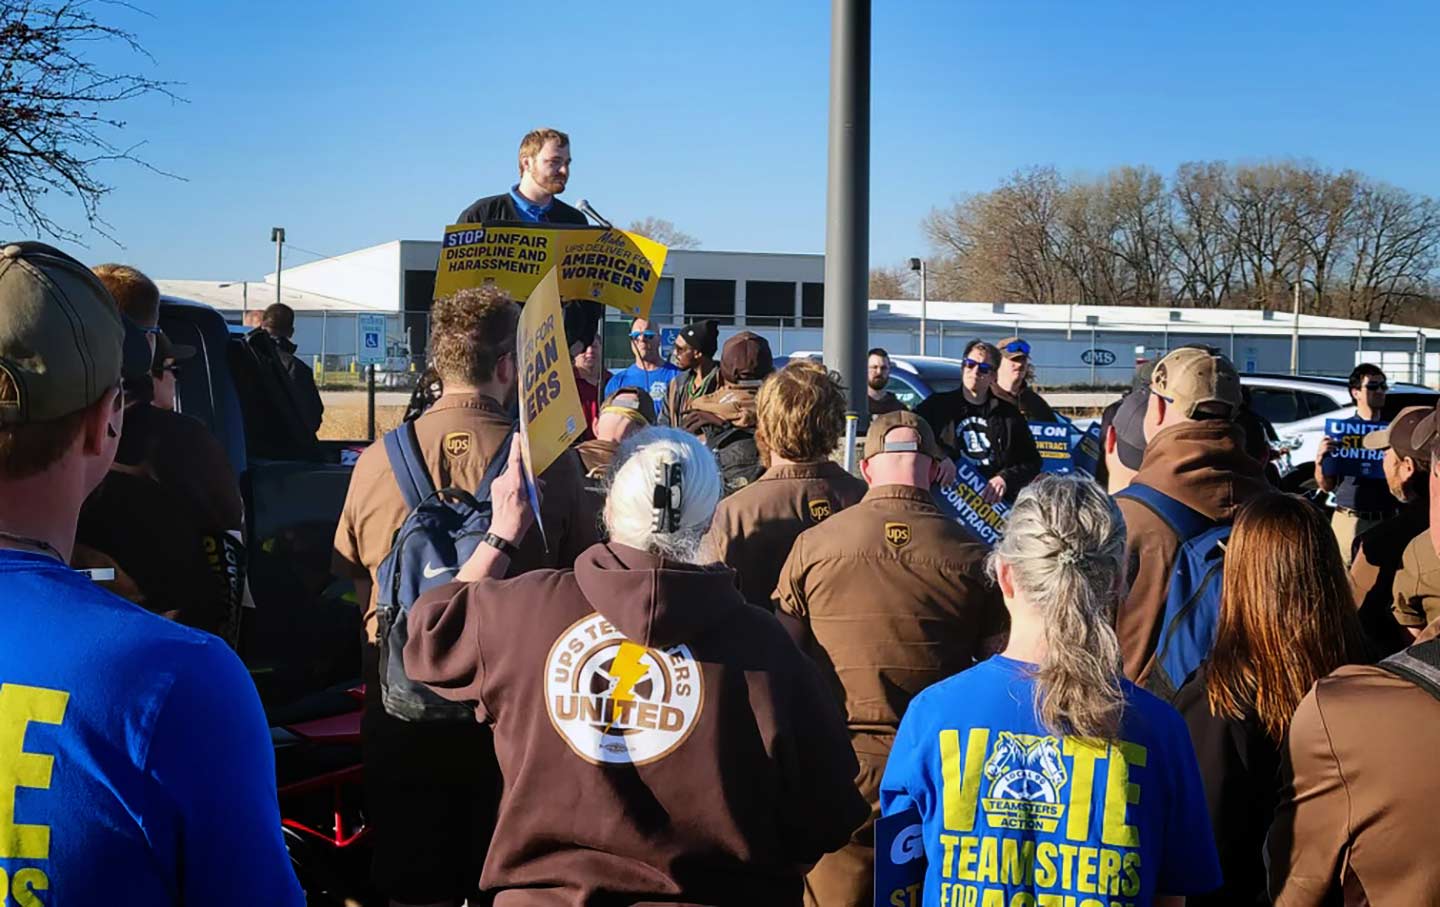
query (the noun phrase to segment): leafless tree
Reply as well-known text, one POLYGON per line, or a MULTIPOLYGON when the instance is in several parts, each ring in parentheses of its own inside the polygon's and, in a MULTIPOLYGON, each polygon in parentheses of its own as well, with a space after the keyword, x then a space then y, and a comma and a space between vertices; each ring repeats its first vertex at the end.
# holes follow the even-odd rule
MULTIPOLYGON (((85 56, 97 44, 114 43, 147 60, 151 59, 130 31, 98 21, 91 2, 31 2, 27 0, 0 1, 0 218, 16 228, 63 239, 78 240, 76 230, 55 220, 48 203, 53 192, 79 201, 89 227, 108 237, 107 225, 99 214, 100 201, 113 189, 97 172, 104 163, 123 161, 156 170, 134 154, 142 143, 125 143, 120 138, 126 124, 113 112, 127 101, 158 94, 178 101, 171 83, 102 68, 85 56)), ((117 2, 110 7, 129 8, 117 2)))
POLYGON ((627 230, 633 233, 637 233, 662 244, 671 249, 696 249, 702 244, 698 238, 679 229, 670 221, 654 217, 647 217, 641 220, 632 221, 627 230))
POLYGON ((894 300, 918 298, 917 275, 906 266, 882 266, 870 268, 869 276, 869 299, 894 300))
POLYGON ((1301 297, 1307 310, 1358 319, 1439 319, 1440 202, 1346 171, 1289 161, 1233 166, 1220 162, 1182 163, 1169 182, 1151 168, 1126 165, 1092 180, 1065 180, 1051 167, 1018 171, 990 191, 973 195, 932 213, 921 223, 934 248, 930 273, 937 298, 1081 304, 1236 306, 1241 307, 1289 306, 1292 285, 1298 281, 1309 291, 1301 297))

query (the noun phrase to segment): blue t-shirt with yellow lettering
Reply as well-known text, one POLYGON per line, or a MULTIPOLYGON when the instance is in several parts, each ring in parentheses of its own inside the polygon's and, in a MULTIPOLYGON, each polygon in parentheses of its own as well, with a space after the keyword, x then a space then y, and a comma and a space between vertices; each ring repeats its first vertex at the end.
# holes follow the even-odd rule
POLYGON ((1125 681, 1127 705, 1119 739, 1109 743, 1051 734, 1042 727, 1035 714, 1033 666, 998 655, 923 691, 910 705, 899 729, 881 786, 881 810, 888 816, 914 806, 921 816, 927 862, 923 904, 932 907, 1135 907, 1152 904, 1157 895, 1193 895, 1218 888, 1221 875, 1196 761, 1185 723, 1172 707, 1125 681))
POLYGON ((216 637, 171 623, 101 589, 84 576, 43 555, 0 548, 0 767, 0 904, 24 907, 83 905, 302 905, 304 900, 284 847, 277 807, 272 743, 255 688, 239 659, 216 637))

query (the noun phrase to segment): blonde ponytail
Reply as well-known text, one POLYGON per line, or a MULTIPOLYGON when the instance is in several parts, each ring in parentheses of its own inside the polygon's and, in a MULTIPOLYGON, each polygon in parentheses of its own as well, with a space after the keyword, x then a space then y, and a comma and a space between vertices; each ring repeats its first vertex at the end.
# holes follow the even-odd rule
POLYGON ((1036 673, 1035 709, 1042 724, 1052 733, 1111 740, 1118 736, 1124 705, 1118 640, 1113 626, 1124 562, 1125 526, 1117 507, 1099 486, 1085 477, 1043 476, 1020 493, 1011 512, 1004 535, 989 557, 991 574, 1001 560, 1010 567, 1016 583, 1042 617, 1048 649, 1036 673))

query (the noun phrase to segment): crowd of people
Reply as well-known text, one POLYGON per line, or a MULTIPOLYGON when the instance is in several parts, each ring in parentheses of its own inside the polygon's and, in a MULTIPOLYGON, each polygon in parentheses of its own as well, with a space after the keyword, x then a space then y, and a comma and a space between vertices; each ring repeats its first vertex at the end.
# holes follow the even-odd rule
MULTIPOLYGON (((527 487, 516 429, 518 301, 491 285, 434 301, 426 370, 402 427, 359 455, 334 537, 334 574, 352 581, 363 616, 363 760, 375 886, 391 904, 872 904, 878 821, 914 810, 928 905, 1425 904, 1440 900, 1440 871, 1408 846, 1427 828, 1426 740, 1440 737, 1440 526, 1430 520, 1439 503, 1440 407, 1403 409, 1363 444, 1383 454, 1384 479, 1332 477, 1320 454, 1315 482, 1336 495, 1335 512, 1275 487, 1270 437, 1226 356, 1203 345, 1170 350, 1101 416, 1097 475, 1045 475, 1028 423, 1058 418, 1036 388, 1031 346, 1021 336, 966 344, 961 386, 908 408, 888 390, 890 355, 877 347, 867 355, 868 426, 856 477, 839 464, 847 398, 836 373, 804 357, 778 367, 766 338, 702 320, 683 326, 668 364, 650 322, 629 325, 634 364, 608 376, 599 359, 598 316, 582 302, 565 303, 565 326, 586 433, 527 487), (483 516, 416 561, 395 558, 428 488, 462 490, 483 516), (955 481, 957 461, 984 476, 983 500, 1010 505, 1002 537, 988 547, 936 506, 935 489, 955 481), (417 593, 401 607, 395 595, 407 570, 417 593)), ((0 903, 303 904, 281 835, 271 746, 257 692, 235 650, 247 606, 243 506, 226 455, 198 422, 175 411, 175 375, 195 353, 158 328, 159 291, 133 267, 85 265, 46 245, 19 242, 0 249, 0 607, 11 621, 0 642, 0 903)), ((569 137, 543 129, 524 138, 511 192, 475 202, 461 220, 578 224, 584 217, 558 200, 570 173, 569 137)), ((293 313, 272 306, 244 343, 293 382, 300 431, 320 418, 313 386, 291 373, 293 313)), ((1382 420, 1388 383, 1378 367, 1360 365, 1349 381, 1360 419, 1382 420)))

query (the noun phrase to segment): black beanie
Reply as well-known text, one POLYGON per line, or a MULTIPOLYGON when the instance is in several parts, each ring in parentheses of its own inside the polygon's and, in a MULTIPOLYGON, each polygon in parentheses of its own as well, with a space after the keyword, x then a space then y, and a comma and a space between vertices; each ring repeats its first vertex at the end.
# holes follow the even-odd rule
POLYGON ((704 320, 689 324, 681 330, 680 335, 690 347, 711 357, 715 355, 718 345, 718 322, 714 320, 704 320))

